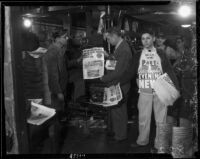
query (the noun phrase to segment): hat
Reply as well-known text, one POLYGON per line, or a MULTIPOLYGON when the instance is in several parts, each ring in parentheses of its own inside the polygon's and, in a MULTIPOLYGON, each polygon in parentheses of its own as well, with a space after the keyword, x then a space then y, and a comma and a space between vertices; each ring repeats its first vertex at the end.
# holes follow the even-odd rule
POLYGON ((55 32, 53 32, 52 35, 53 39, 55 39, 59 37, 63 37, 66 38, 67 37, 67 33, 65 32, 59 31, 61 32, 57 31, 55 32))
POLYGON ((152 28, 145 28, 145 29, 141 31, 141 35, 145 34, 146 33, 151 34, 149 35, 155 36, 155 33, 152 28))
POLYGON ((157 37, 166 38, 165 34, 162 32, 161 32, 157 34, 157 37))

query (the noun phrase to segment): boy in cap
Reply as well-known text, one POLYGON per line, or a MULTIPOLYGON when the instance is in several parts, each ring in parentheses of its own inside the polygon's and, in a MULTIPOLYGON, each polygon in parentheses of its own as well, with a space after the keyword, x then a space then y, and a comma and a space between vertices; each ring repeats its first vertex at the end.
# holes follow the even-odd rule
MULTIPOLYGON (((144 146, 148 145, 149 141, 150 128, 151 118, 152 109, 154 109, 154 112, 156 123, 164 123, 166 122, 167 110, 167 106, 161 103, 153 88, 152 87, 153 82, 161 75, 165 73, 167 73, 175 85, 175 86, 179 91, 178 82, 174 73, 171 65, 165 53, 161 50, 154 47, 155 37, 154 35, 151 31, 147 30, 142 33, 141 38, 143 49, 141 53, 137 53, 134 57, 134 61, 133 74, 137 76, 138 77, 136 77, 139 88, 138 110, 139 112, 139 135, 137 139, 136 143, 131 144, 131 147, 135 147, 144 146)), ((158 133, 156 136, 155 142, 156 142, 158 133)))

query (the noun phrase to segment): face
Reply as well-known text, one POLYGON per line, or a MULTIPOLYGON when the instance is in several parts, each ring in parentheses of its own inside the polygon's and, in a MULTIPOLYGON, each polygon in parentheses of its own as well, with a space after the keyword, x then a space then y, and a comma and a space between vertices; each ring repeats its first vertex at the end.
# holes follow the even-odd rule
POLYGON ((118 40, 118 36, 116 34, 112 34, 108 33, 107 35, 107 39, 110 44, 115 46, 117 44, 118 40))
POLYGON ((60 46, 62 49, 67 43, 67 39, 64 37, 60 37, 56 39, 56 41, 60 46))
POLYGON ((143 33, 145 34, 142 34, 141 40, 144 48, 151 48, 152 47, 155 40, 155 37, 154 37, 148 33, 143 33))
POLYGON ((184 46, 184 42, 180 39, 178 39, 177 38, 176 43, 177 48, 182 48, 184 46))
POLYGON ((157 37, 156 40, 156 44, 159 46, 163 45, 163 43, 167 40, 165 38, 161 37, 157 37))

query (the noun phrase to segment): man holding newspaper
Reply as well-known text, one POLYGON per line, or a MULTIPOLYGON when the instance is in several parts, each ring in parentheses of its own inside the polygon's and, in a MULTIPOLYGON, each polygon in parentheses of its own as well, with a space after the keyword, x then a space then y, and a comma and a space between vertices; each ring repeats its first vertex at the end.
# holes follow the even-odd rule
POLYGON ((113 56, 111 60, 107 60, 106 63, 107 74, 100 78, 102 82, 106 83, 110 86, 120 84, 120 86, 122 91, 123 99, 115 106, 111 107, 111 119, 112 127, 114 134, 114 141, 117 141, 116 142, 125 140, 127 137, 127 98, 128 92, 130 88, 130 79, 125 80, 124 78, 129 77, 125 76, 130 68, 131 68, 132 56, 131 50, 127 42, 121 37, 121 33, 119 29, 113 27, 107 30, 107 39, 110 44, 114 46, 115 46, 115 48, 113 56), (123 81, 121 80, 125 81, 127 82, 121 82, 123 81))

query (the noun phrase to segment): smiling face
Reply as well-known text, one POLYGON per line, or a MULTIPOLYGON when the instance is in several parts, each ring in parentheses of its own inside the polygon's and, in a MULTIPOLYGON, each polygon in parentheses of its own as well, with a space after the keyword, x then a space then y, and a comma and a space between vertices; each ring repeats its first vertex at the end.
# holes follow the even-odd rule
POLYGON ((143 47, 148 49, 154 46, 155 37, 152 35, 148 33, 144 33, 144 35, 143 33, 141 39, 143 46, 143 47))

